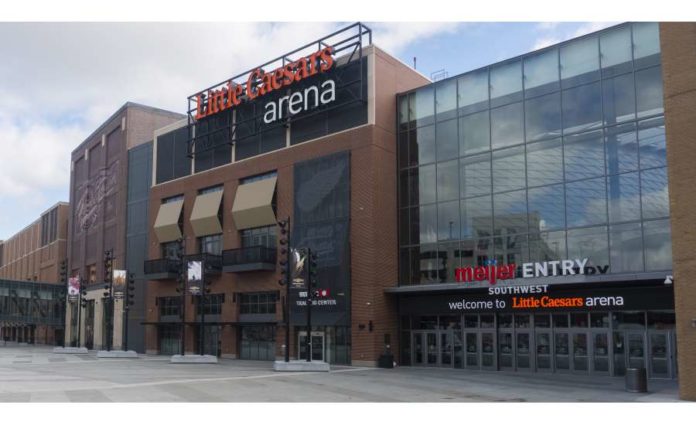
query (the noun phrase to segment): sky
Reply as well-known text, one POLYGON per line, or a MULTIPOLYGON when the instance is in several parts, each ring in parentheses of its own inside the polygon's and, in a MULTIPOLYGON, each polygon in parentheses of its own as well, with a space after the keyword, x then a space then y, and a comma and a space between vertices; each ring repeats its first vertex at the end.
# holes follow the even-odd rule
MULTIPOLYGON (((39 217, 41 213, 59 201, 69 201, 70 152, 125 102, 130 101, 183 113, 188 95, 267 61, 347 25, 339 22, 285 23, 0 23, 0 143, 0 240, 6 240, 39 217)), ((615 24, 606 22, 538 23, 533 22, 435 23, 365 22, 373 31, 373 43, 410 65, 416 56, 416 69, 428 77, 441 70, 452 76, 534 50, 615 24)))

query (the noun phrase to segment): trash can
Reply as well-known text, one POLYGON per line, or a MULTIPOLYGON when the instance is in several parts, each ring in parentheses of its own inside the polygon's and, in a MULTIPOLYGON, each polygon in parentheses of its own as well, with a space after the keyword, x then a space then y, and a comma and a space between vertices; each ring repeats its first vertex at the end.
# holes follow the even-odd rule
POLYGON ((393 354, 383 354, 379 357, 378 362, 378 367, 383 368, 393 368, 394 366, 394 358, 393 354))
POLYGON ((646 369, 641 367, 642 368, 627 368, 625 378, 626 391, 630 392, 639 393, 643 393, 647 392, 647 382, 646 369))

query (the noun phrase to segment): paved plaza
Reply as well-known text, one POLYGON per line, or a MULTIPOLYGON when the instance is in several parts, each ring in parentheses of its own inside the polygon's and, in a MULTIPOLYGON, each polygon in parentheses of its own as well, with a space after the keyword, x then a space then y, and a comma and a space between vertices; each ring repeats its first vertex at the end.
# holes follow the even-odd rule
POLYGON ((624 392, 624 381, 620 378, 512 373, 402 367, 391 369, 333 367, 331 372, 297 373, 281 373, 272 371, 272 362, 222 359, 217 365, 170 364, 168 356, 142 356, 137 359, 97 359, 94 351, 86 355, 52 354, 52 347, 8 345, 0 345, 0 402, 578 402, 663 402, 678 401, 677 383, 673 381, 650 381, 647 395, 624 392))

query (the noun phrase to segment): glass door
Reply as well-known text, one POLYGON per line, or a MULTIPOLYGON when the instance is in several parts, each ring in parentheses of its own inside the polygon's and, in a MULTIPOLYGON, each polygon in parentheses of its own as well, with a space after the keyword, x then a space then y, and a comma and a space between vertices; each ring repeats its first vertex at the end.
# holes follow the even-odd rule
POLYGON ((453 367, 453 331, 443 331, 445 332, 440 332, 439 365, 443 367, 453 367))
POLYGON ((625 376, 626 366, 626 359, 625 340, 623 332, 613 332, 612 353, 613 359, 612 366, 613 370, 612 374, 615 376, 625 376))
POLYGON ((670 340, 668 332, 650 332, 648 340, 649 344, 649 377, 654 378, 671 378, 672 375, 671 371, 672 367, 671 361, 672 357, 670 340))
POLYGON ((531 332, 521 332, 518 330, 515 336, 516 340, 516 364, 517 370, 531 370, 531 358, 530 354, 531 338, 531 332))
POLYGON ((626 337, 628 346, 628 367, 633 368, 645 368, 645 348, 644 333, 626 333, 626 337))
MULTIPOLYGON (((311 356, 312 361, 324 361, 324 332, 318 331, 313 331, 311 334, 311 356)), ((298 342, 299 359, 303 360, 307 360, 307 333, 305 331, 299 333, 298 342)))
POLYGON ((494 370, 497 368, 496 361, 496 354, 495 350, 496 344, 495 340, 496 334, 492 331, 482 331, 480 335, 481 335, 481 368, 486 369, 490 369, 494 370))
POLYGON ((436 366, 438 363, 439 352, 438 347, 438 332, 425 332, 425 340, 426 350, 425 357, 427 366, 436 366))
POLYGON ((548 372, 552 371, 551 342, 551 333, 547 331, 536 331, 536 347, 535 351, 536 355, 536 365, 537 371, 548 372))
POLYGON ((465 358, 465 368, 480 369, 480 356, 481 354, 479 338, 479 333, 474 331, 465 331, 465 349, 466 353, 465 358))
POLYGON ((554 354, 554 360, 556 371, 561 372, 565 372, 570 371, 570 364, 569 357, 570 345, 569 332, 565 331, 555 331, 554 346, 555 347, 554 354))
POLYGON ((573 371, 581 373, 586 373, 589 371, 588 360, 589 347, 588 340, 588 332, 572 332, 572 348, 573 358, 572 365, 573 371))
POLYGON ((596 331, 592 333, 592 356, 591 363, 593 372, 599 374, 609 374, 609 355, 608 332, 598 332, 596 331))
POLYGON ((454 355, 454 368, 463 368, 464 362, 463 356, 464 354, 463 350, 462 331, 460 330, 455 330, 452 334, 453 339, 454 355))
POLYGON ((412 357, 414 366, 425 366, 424 348, 424 344, 423 342, 424 338, 424 334, 420 332, 413 332, 412 337, 413 350, 412 357))
POLYGON ((501 331, 498 335, 499 361, 500 369, 502 370, 506 369, 511 370, 514 368, 513 361, 513 333, 501 331))

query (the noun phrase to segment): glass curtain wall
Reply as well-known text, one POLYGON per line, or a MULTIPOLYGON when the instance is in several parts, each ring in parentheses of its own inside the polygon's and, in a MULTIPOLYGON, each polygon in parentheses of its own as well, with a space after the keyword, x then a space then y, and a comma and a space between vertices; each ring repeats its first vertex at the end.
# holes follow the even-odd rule
POLYGON ((609 273, 656 271, 671 269, 671 251, 658 25, 654 23, 625 24, 427 86, 398 97, 398 130, 400 278, 401 285, 453 282, 455 267, 489 263, 515 263, 570 258, 589 258, 589 265, 610 265, 609 273))

